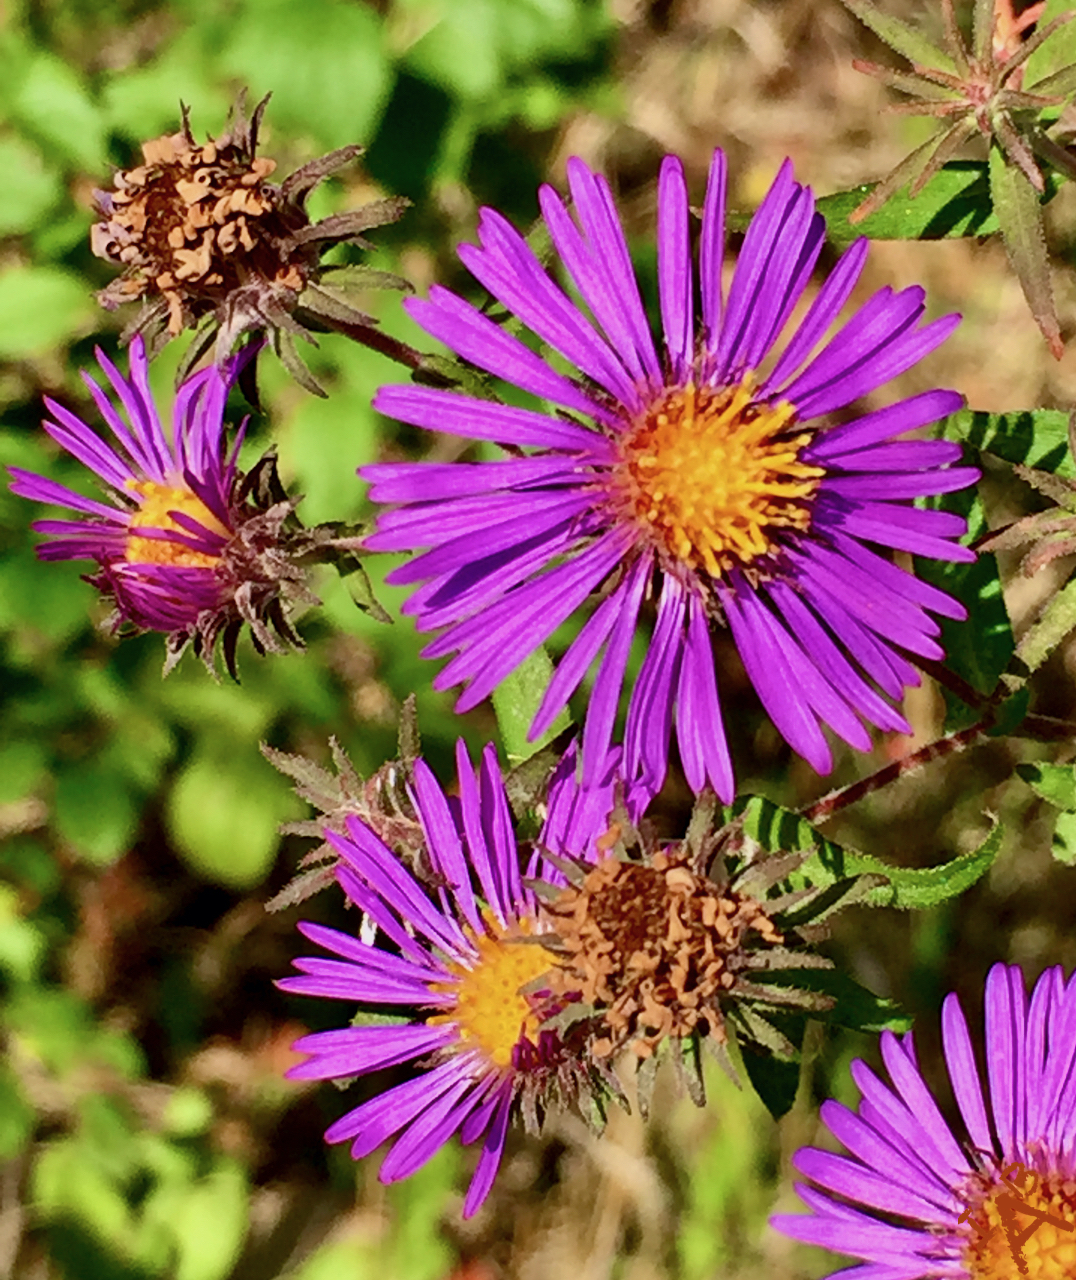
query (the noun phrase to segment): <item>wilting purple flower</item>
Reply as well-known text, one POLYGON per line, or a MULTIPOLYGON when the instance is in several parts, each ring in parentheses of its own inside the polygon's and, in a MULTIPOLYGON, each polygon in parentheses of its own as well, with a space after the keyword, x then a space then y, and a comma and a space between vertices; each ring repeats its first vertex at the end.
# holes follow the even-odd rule
POLYGON ((534 894, 523 885, 512 822, 493 747, 486 747, 477 779, 462 742, 457 747, 459 799, 448 800, 422 760, 414 765, 413 800, 424 831, 434 887, 421 883, 361 820, 348 817, 346 837, 327 829, 325 837, 341 857, 336 879, 378 932, 374 944, 314 923, 299 925, 305 936, 341 959, 301 958, 294 963, 304 976, 281 981, 286 991, 352 1001, 375 1013, 405 1008, 414 1012, 395 1025, 362 1025, 304 1036, 294 1047, 310 1059, 288 1072, 296 1079, 347 1078, 418 1060, 417 1074, 364 1102, 330 1127, 325 1136, 331 1142, 350 1140, 353 1158, 360 1159, 391 1138, 396 1140, 380 1166, 382 1182, 410 1176, 458 1131, 465 1144, 482 1138, 483 1148, 463 1209, 473 1214, 487 1196, 499 1165, 513 1105, 519 1101, 532 1116, 548 1084, 555 1083, 559 1097, 569 1096, 584 1077, 558 1034, 540 1028, 540 997, 522 989, 540 979, 557 960, 538 943, 534 894))
POLYGON ((882 1057, 892 1082, 888 1087, 861 1060, 852 1063, 852 1075, 863 1097, 857 1113, 833 1101, 823 1104, 822 1119, 850 1155, 803 1147, 792 1160, 796 1168, 820 1187, 796 1187, 813 1214, 775 1216, 771 1225, 791 1237, 862 1259, 862 1265, 831 1274, 856 1280, 1009 1280, 1019 1273, 1043 1280, 1064 1280, 1076 1274, 1076 980, 1065 981, 1059 967, 1044 972, 1028 1000, 1020 969, 996 965, 987 976, 985 1010, 986 1091, 960 1003, 951 993, 942 1007, 944 1057, 963 1127, 956 1132, 949 1126, 918 1068, 912 1037, 882 1033, 882 1057))
POLYGON ((30 500, 74 509, 80 519, 36 521, 32 528, 51 537, 36 549, 41 560, 91 560, 100 567, 89 580, 115 603, 114 624, 169 633, 169 667, 188 644, 210 665, 216 640, 223 631, 228 668, 234 671, 234 644, 242 623, 249 623, 258 649, 279 649, 267 624, 283 639, 301 644, 282 611, 282 597, 314 602, 296 558, 310 549, 311 539, 304 530, 291 528, 295 503, 282 497, 268 456, 247 477, 237 470, 236 461, 245 426, 240 426, 229 451, 225 437, 224 414, 228 391, 257 346, 250 346, 219 369, 212 366, 190 377, 176 392, 171 433, 164 431, 149 388, 144 340, 137 336, 130 346, 130 376, 125 378, 100 349, 96 355, 116 402, 87 373, 82 376, 113 438, 110 442, 58 402, 45 399, 51 417, 42 423, 49 435, 105 483, 107 502, 94 500, 48 478, 12 466, 11 491, 30 500))
POLYGON ((661 787, 674 725, 687 781, 698 792, 708 780, 727 801, 735 789, 721 715, 712 644, 713 626, 727 624, 762 703, 787 741, 821 773, 832 767, 823 724, 860 750, 871 745, 860 717, 886 730, 908 730, 892 702, 920 678, 905 654, 939 658, 938 625, 927 611, 962 619, 963 606, 893 563, 890 548, 959 562, 972 554, 955 543, 966 523, 954 514, 914 508, 913 499, 963 488, 977 477, 953 442, 896 439, 961 407, 957 393, 935 389, 836 426, 832 417, 912 366, 940 344, 959 321, 954 314, 922 326, 924 290, 880 290, 827 342, 865 262, 865 240, 844 254, 775 360, 769 357, 809 282, 825 238, 825 223, 785 163, 747 232, 727 299, 722 294, 726 159, 715 151, 702 218, 696 297, 687 191, 680 162, 665 158, 658 190, 658 279, 664 350, 654 342, 608 184, 577 159, 567 167, 577 225, 551 187, 539 192, 546 227, 586 312, 557 285, 519 234, 495 210, 483 210, 477 246, 462 246, 460 258, 482 285, 582 376, 568 377, 471 305, 441 287, 405 304, 424 329, 473 363, 556 407, 554 415, 417 385, 381 388, 375 407, 406 423, 504 444, 514 456, 477 464, 390 464, 363 468, 376 501, 393 504, 366 545, 381 550, 425 549, 391 579, 421 585, 405 606, 421 629, 443 629, 425 655, 456 655, 433 682, 441 688, 468 681, 457 709, 474 707, 600 588, 604 595, 559 663, 531 731, 548 728, 601 652, 583 734, 584 782, 594 784, 606 758, 633 636, 646 599, 657 602, 653 636, 629 701, 624 739, 626 777, 661 787))

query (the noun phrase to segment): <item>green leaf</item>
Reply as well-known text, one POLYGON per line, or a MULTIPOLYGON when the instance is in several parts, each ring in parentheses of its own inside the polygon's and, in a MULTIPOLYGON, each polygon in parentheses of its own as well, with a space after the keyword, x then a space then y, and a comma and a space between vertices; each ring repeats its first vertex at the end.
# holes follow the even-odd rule
POLYGON ((70 341, 89 325, 94 309, 92 298, 83 278, 56 267, 17 266, 0 273, 0 358, 19 359, 40 354, 70 341))
POLYGON ((1063 348, 1055 307, 1039 196, 1018 167, 1010 161, 998 146, 993 145, 989 157, 990 193, 1009 260, 1021 284, 1027 303, 1055 357, 1060 358, 1063 348))
POLYGON ((20 800, 31 793, 45 775, 47 767, 46 753, 38 742, 22 740, 9 742, 0 748, 0 805, 20 800))
MULTIPOLYGON (((821 198, 816 203, 817 210, 826 218, 828 235, 838 245, 848 244, 862 235, 872 239, 906 239, 929 240, 990 234, 999 230, 999 222, 993 211, 987 165, 976 161, 951 161, 932 177, 918 195, 912 197, 907 186, 900 190, 878 211, 854 226, 847 221, 850 214, 871 194, 876 184, 867 184, 821 198)), ((1047 184, 1046 200, 1056 193, 1057 180, 1047 184)))
POLYGON ((1056 595, 1051 598, 1035 622, 1021 638, 1016 650, 1017 655, 1032 672, 1039 668, 1076 626, 1076 578, 1072 578, 1056 595))
POLYGON ((1052 852, 1055 859, 1065 865, 1070 866, 1076 865, 1076 813, 1065 811, 1058 813, 1052 838, 1052 852))
POLYGON ((78 74, 70 65, 51 53, 35 52, 13 87, 10 102, 10 113, 28 135, 37 139, 60 157, 92 174, 107 168, 107 155, 104 118, 78 74))
POLYGON ((1017 773, 1039 797, 1060 809, 1076 811, 1076 765, 1067 764, 1035 763, 1017 765, 1017 773))
POLYGON ((222 1280, 231 1273, 247 1233, 249 1196, 245 1172, 238 1162, 222 1159, 215 1170, 191 1188, 173 1211, 170 1225, 176 1241, 178 1257, 174 1280, 222 1280))
MULTIPOLYGON (((1015 650, 1015 642, 1005 602, 996 557, 982 552, 970 563, 915 558, 916 575, 961 601, 969 612, 966 620, 939 618, 941 629, 940 642, 946 653, 946 665, 984 695, 993 693, 1000 675, 1007 667, 1015 650)), ((932 507, 962 516, 968 521, 968 537, 974 539, 986 531, 985 516, 977 488, 970 487, 957 492, 941 495, 930 503, 932 507)), ((958 727, 956 723, 947 721, 948 728, 958 727)))
POLYGON ((313 131, 320 146, 334 148, 370 140, 391 88, 392 73, 383 45, 382 23, 369 7, 330 0, 260 0, 245 7, 239 20, 228 24, 219 52, 221 69, 249 84, 255 99, 272 90, 270 122, 300 135, 313 131))
POLYGON ((952 59, 917 30, 897 18, 883 12, 868 0, 842 0, 846 7, 878 37, 910 62, 952 73, 957 69, 952 59))
POLYGON ((53 206, 57 204, 63 195, 63 186, 58 174, 45 166, 40 153, 18 137, 0 137, 0 170, 4 175, 3 198, 0 202, 0 235, 21 234, 31 230, 53 206))
POLYGON ((831 884, 853 875, 868 874, 884 876, 888 883, 872 890, 867 900, 868 905, 894 907, 900 909, 924 909, 945 901, 963 892, 977 882, 993 863, 1001 847, 1002 829, 996 824, 978 849, 939 865, 922 869, 894 867, 876 858, 848 849, 828 840, 797 814, 760 797, 751 797, 742 805, 743 831, 769 852, 814 850, 813 854, 788 878, 793 889, 831 884))
POLYGON ((835 1002, 828 1010, 814 1011, 811 1016, 816 1020, 854 1030, 877 1033, 886 1030, 902 1033, 910 1029, 913 1019, 904 1012, 896 1000, 875 995, 838 968, 802 970, 791 972, 776 971, 767 975, 767 982, 772 985, 787 985, 828 995, 835 1002))
POLYGON ((515 766, 536 753, 549 743, 571 723, 567 711, 562 711, 548 730, 533 741, 528 741, 528 732, 553 674, 553 665, 545 648, 540 645, 493 691, 492 700, 501 736, 510 766, 515 766))
POLYGON ((297 812, 286 785, 259 759, 237 752, 226 756, 218 749, 197 755, 178 776, 167 801, 167 816, 172 840, 191 868, 204 878, 239 890, 259 884, 269 870, 277 849, 279 824, 297 812))
MULTIPOLYGON (((1053 34, 1025 63, 1024 84, 1027 89, 1037 91, 1038 82, 1076 61, 1076 23, 1070 22, 1053 34)), ((1073 9, 1072 0, 1047 0, 1045 7, 1036 24, 1036 30, 1043 30, 1052 20, 1073 9)))
POLYGON ((138 826, 139 816, 138 807, 119 774, 98 760, 63 767, 57 777, 55 797, 55 818, 57 829, 64 838, 82 857, 98 865, 108 865, 129 850, 138 826))
POLYGON ((944 438, 962 442, 1009 462, 1039 468, 1061 476, 1076 477, 1076 467, 1068 443, 1068 411, 1037 409, 996 414, 964 410, 944 419, 936 430, 944 438))

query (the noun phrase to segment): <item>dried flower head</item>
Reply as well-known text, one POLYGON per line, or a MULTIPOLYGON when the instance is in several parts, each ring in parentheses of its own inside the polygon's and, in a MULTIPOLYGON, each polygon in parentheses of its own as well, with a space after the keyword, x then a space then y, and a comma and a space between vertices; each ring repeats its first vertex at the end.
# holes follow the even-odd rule
POLYGON ((322 269, 319 258, 331 246, 345 242, 365 245, 361 232, 397 220, 409 202, 401 198, 383 200, 312 223, 304 207, 308 193, 321 180, 361 154, 361 146, 347 146, 302 166, 278 186, 268 180, 277 162, 254 154, 267 96, 247 119, 241 94, 222 136, 200 145, 193 136, 185 107, 180 130, 142 144, 143 164, 115 174, 114 190, 96 192, 101 219, 90 231, 93 253, 123 268, 123 274, 99 294, 100 302, 108 309, 139 299, 144 305, 127 332, 146 334, 152 349, 208 319, 188 353, 183 373, 215 343, 215 362, 224 361, 244 333, 265 331, 293 375, 311 390, 320 391, 293 348, 295 335, 313 341, 308 325, 321 330, 342 326, 361 342, 376 322, 349 304, 337 284, 408 286, 401 279, 361 269, 322 269))
POLYGON ((729 888, 723 889, 691 870, 687 853, 669 851, 656 853, 647 864, 607 857, 586 874, 580 885, 566 888, 545 908, 568 958, 550 976, 551 988, 559 994, 578 992, 583 1002, 601 1008, 602 1031, 592 1043, 592 1052, 605 1058, 627 1044, 639 1058, 649 1057, 665 1037, 689 1037, 702 1021, 721 1042, 727 1037, 719 1000, 733 994, 749 963, 749 949, 784 941, 769 918, 765 904, 729 888))

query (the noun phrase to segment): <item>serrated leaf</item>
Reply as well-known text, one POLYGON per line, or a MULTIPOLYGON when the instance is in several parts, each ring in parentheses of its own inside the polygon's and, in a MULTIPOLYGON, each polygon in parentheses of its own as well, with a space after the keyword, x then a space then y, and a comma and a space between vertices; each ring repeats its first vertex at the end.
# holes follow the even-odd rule
POLYGON ((1039 196, 1022 172, 998 147, 993 146, 989 158, 990 194, 1007 254, 1020 283, 1029 307, 1055 357, 1060 358, 1063 348, 1055 307, 1039 196))
POLYGON ((1022 637, 1016 650, 1017 655, 1032 672, 1038 669, 1058 646, 1076 627, 1076 578, 1072 578, 1056 595, 1051 598, 1035 622, 1022 637))
POLYGON ((923 869, 894 867, 876 858, 841 846, 825 838, 800 816, 761 797, 749 797, 742 809, 744 831, 770 852, 811 849, 815 850, 788 879, 792 888, 805 888, 836 883, 840 879, 861 874, 882 875, 888 884, 873 889, 865 901, 868 905, 894 907, 900 909, 923 909, 948 900, 975 884, 992 864, 1001 846, 1001 827, 996 825, 978 849, 939 865, 923 869))
POLYGON ((887 880, 885 876, 874 874, 863 874, 840 879, 830 885, 818 886, 811 890, 782 915, 779 922, 782 929, 821 924, 847 907, 862 902, 869 902, 877 890, 885 887, 887 880))
POLYGON ((933 44, 917 30, 897 18, 883 12, 867 0, 842 0, 843 4, 866 26, 884 42, 910 62, 952 73, 957 70, 951 57, 933 44))
POLYGON ((1076 811, 1076 765, 1068 764, 1035 763, 1017 765, 1017 773, 1039 797, 1060 809, 1076 811))

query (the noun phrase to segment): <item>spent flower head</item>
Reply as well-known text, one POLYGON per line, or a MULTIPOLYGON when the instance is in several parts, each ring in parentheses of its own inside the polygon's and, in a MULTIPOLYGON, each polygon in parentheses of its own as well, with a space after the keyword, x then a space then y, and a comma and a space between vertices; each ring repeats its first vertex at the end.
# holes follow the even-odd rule
POLYGON ((1061 106, 1076 89, 1076 63, 1025 87, 1023 82, 1028 60, 1076 13, 1061 14, 1029 37, 1028 33, 1045 8, 1040 2, 1016 15, 1010 0, 976 0, 970 48, 959 30, 952 0, 941 0, 945 29, 944 49, 931 45, 921 33, 877 8, 870 0, 842 0, 876 34, 911 63, 912 72, 897 71, 856 59, 855 68, 875 77, 909 97, 891 109, 897 113, 937 118, 941 131, 908 155, 849 216, 853 224, 864 221, 906 185, 913 198, 976 134, 986 139, 990 149, 991 197, 1009 257, 1033 313, 1055 356, 1060 357, 1062 347, 1049 276, 1040 202, 1047 189, 1040 163, 1044 162, 1070 179, 1076 176, 1076 158, 1046 132, 1051 122, 1044 115, 1061 106))
POLYGON ((180 131, 143 143, 143 164, 116 173, 113 190, 96 192, 101 219, 91 230, 93 253, 122 268, 122 274, 98 295, 107 309, 138 300, 143 307, 124 333, 146 335, 152 352, 185 329, 201 327, 181 367, 181 377, 213 345, 216 364, 227 358, 244 333, 266 333, 291 373, 312 392, 322 392, 294 350, 294 337, 314 341, 311 330, 342 328, 359 342, 371 335, 375 321, 348 302, 347 290, 382 285, 409 288, 404 280, 362 268, 327 268, 319 262, 326 249, 345 242, 366 246, 362 232, 396 220, 409 203, 401 197, 383 200, 312 223, 304 206, 309 192, 323 179, 360 155, 363 148, 350 145, 307 163, 278 185, 269 181, 277 162, 256 155, 259 128, 269 97, 262 100, 248 119, 241 94, 222 136, 197 143, 184 107, 180 131))

